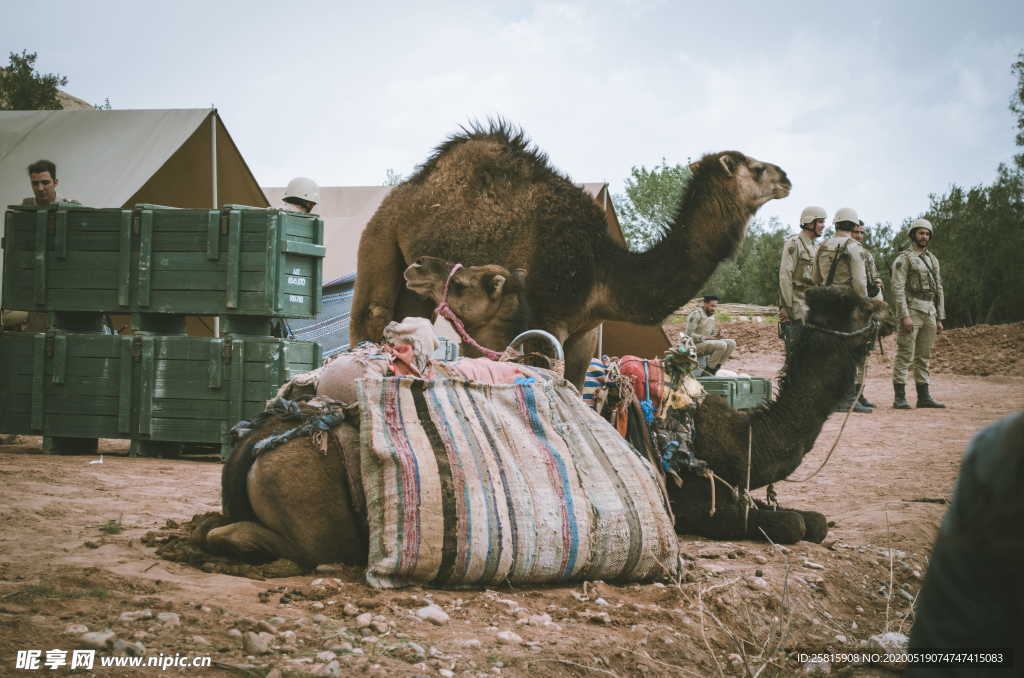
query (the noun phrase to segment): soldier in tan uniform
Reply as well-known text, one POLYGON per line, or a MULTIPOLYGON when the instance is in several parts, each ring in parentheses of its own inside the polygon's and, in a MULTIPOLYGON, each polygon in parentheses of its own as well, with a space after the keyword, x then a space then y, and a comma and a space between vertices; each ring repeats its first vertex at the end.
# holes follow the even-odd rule
MULTIPOLYGON (((815 285, 833 285, 851 288, 862 297, 868 298, 865 249, 852 236, 852 232, 860 221, 857 212, 851 208, 842 208, 836 212, 834 219, 835 235, 827 239, 819 246, 815 260, 813 278, 815 285)), ((846 396, 836 407, 836 411, 848 411, 852 404, 852 411, 858 413, 872 413, 872 409, 863 405, 857 399, 858 390, 856 376, 850 382, 846 396)), ((858 365, 856 374, 863 374, 863 362, 858 365)))
POLYGON ((807 309, 804 297, 806 290, 814 285, 813 278, 813 267, 817 249, 815 241, 822 233, 827 215, 823 207, 809 206, 802 211, 800 218, 800 233, 786 239, 779 267, 779 279, 780 333, 789 351, 799 334, 806 316, 807 309))
POLYGON ((715 317, 715 313, 719 299, 716 295, 705 295, 702 307, 694 310, 687 316, 686 334, 693 339, 698 356, 709 355, 708 364, 708 370, 713 376, 734 351, 736 345, 734 340, 718 338, 720 334, 715 317))
MULTIPOLYGON (((868 292, 869 298, 883 302, 883 283, 873 255, 868 248, 864 247, 865 264, 868 292)), ((855 380, 855 389, 861 394, 858 401, 863 407, 875 408, 875 405, 866 398, 863 387, 864 381, 864 363, 862 362, 858 367, 855 380)), ((859 220, 858 225, 852 229, 851 235, 862 247, 865 236, 865 226, 863 220, 859 220)))
POLYGON ((942 331, 945 317, 943 290, 938 259, 927 250, 933 231, 930 221, 922 218, 911 223, 909 233, 912 244, 897 257, 892 268, 893 301, 895 309, 901 318, 901 325, 897 340, 897 353, 893 365, 894 409, 911 409, 906 399, 905 386, 909 368, 913 366, 918 408, 944 408, 945 405, 934 400, 929 393, 929 362, 936 334, 942 331))

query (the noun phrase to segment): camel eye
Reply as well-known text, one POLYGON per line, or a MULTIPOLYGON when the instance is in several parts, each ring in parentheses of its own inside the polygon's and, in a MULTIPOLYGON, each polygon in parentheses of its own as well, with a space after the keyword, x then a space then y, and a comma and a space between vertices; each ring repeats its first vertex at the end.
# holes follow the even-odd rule
POLYGON ((457 278, 453 278, 449 284, 449 290, 454 291, 461 292, 466 288, 466 284, 457 278))
POLYGON ((760 178, 764 174, 765 170, 765 166, 759 166, 755 168, 754 167, 754 172, 756 176, 756 177, 760 178))

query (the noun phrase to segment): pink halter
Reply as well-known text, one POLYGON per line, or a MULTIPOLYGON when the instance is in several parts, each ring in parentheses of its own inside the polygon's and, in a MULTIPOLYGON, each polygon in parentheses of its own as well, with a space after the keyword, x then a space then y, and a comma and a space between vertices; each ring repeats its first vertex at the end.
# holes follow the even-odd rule
POLYGON ((453 277, 460 269, 464 268, 463 265, 456 263, 452 268, 446 281, 444 287, 442 300, 435 309, 436 314, 446 319, 451 323, 462 340, 479 351, 486 357, 492 360, 497 360, 501 357, 501 353, 488 348, 481 345, 468 334, 462 321, 451 308, 448 302, 449 285, 453 277))

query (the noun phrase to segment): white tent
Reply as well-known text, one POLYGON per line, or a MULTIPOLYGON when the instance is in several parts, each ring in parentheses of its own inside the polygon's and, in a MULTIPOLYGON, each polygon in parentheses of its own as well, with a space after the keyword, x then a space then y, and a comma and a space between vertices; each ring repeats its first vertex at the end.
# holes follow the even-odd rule
POLYGON ((145 202, 180 207, 206 207, 232 203, 265 206, 269 204, 219 117, 216 109, 170 109, 162 110, 98 110, 0 111, 0 205, 7 207, 32 195, 27 174, 27 165, 43 157, 57 163, 58 198, 73 199, 92 207, 123 207, 145 202))

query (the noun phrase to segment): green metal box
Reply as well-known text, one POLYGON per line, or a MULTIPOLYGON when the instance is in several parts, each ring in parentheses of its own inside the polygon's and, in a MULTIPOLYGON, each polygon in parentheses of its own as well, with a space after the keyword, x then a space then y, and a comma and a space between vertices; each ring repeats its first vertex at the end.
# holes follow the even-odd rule
POLYGON ((176 336, 77 334, 51 331, 44 333, 0 333, 0 377, 6 384, 0 391, 0 433, 22 433, 65 438, 129 438, 134 440, 182 443, 225 444, 233 424, 262 412, 266 402, 287 379, 320 365, 319 345, 313 342, 257 337, 203 338, 176 336))
POLYGON ((309 318, 320 311, 323 246, 323 222, 319 217, 284 210, 229 206, 221 210, 183 209, 140 204, 133 209, 97 209, 63 203, 49 208, 11 206, 5 213, 3 307, 16 310, 284 317, 309 318))
POLYGON ((700 377, 698 380, 707 393, 722 396, 727 402, 731 408, 739 410, 754 408, 770 400, 772 392, 771 380, 763 378, 743 377, 700 377))

